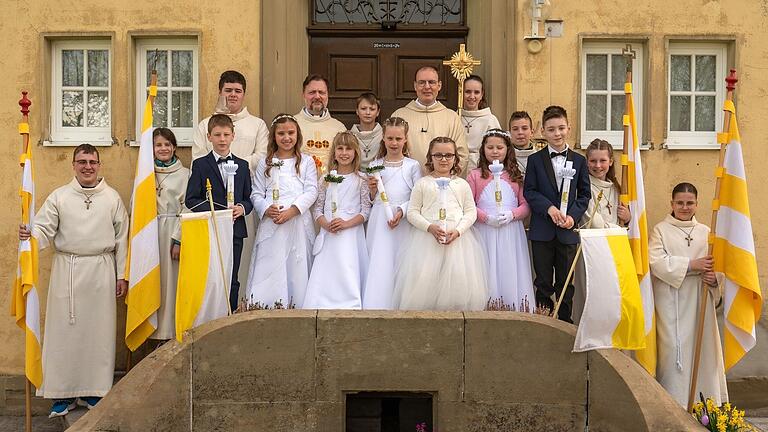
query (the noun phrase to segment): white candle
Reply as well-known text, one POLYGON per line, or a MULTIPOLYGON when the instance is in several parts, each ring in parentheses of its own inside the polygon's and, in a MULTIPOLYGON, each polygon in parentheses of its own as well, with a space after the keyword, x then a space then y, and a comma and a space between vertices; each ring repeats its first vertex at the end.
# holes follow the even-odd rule
POLYGON ((498 160, 494 160, 492 164, 489 165, 489 169, 493 175, 495 186, 495 201, 497 213, 497 217, 501 215, 502 211, 502 202, 501 179, 501 175, 503 171, 503 166, 498 160))
POLYGON ((389 202, 381 175, 380 171, 375 171, 373 175, 377 182, 377 187, 379 194, 381 200, 384 205, 386 216, 388 221, 392 221, 394 218, 394 214, 389 202))
POLYGON ((567 216, 568 200, 571 180, 575 177, 576 170, 572 168, 574 162, 570 161, 566 161, 564 168, 562 170, 563 185, 561 195, 560 211, 564 217, 567 216))
MULTIPOLYGON (((440 205, 438 218, 439 218, 440 227, 445 233, 447 230, 447 192, 448 186, 450 182, 450 178, 440 177, 442 178, 435 179, 439 190, 439 201, 440 205)), ((445 237, 441 238, 441 242, 445 243, 445 237)))
MULTIPOLYGON (((331 210, 332 214, 330 218, 335 219, 337 214, 338 192, 337 188, 338 184, 334 182, 330 182, 329 187, 331 190, 331 210)), ((331 176, 335 177, 338 175, 336 170, 331 170, 330 173, 331 176)))
POLYGON ((279 206, 280 190, 280 159, 276 158, 272 158, 272 172, 273 180, 272 195, 273 203, 279 206))
POLYGON ((237 170, 237 166, 234 161, 230 160, 223 165, 223 169, 225 173, 226 177, 226 182, 227 186, 226 191, 227 207, 234 207, 234 185, 235 177, 237 170))

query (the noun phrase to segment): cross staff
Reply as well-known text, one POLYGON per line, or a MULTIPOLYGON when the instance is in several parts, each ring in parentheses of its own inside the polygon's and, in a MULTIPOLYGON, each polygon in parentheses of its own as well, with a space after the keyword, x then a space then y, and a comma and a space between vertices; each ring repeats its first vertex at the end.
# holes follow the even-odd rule
POLYGON ((442 61, 443 65, 451 66, 452 75, 459 81, 458 94, 458 114, 461 116, 463 108, 463 98, 464 82, 471 74, 473 70, 473 67, 481 64, 481 60, 475 60, 473 56, 465 50, 465 44, 461 43, 460 46, 459 51, 453 54, 450 60, 442 61))
MULTIPOLYGON (((636 57, 636 51, 632 49, 632 44, 627 44, 620 54, 625 58, 626 64, 625 93, 626 94, 626 87, 632 85, 633 61, 636 57)), ((628 160, 629 142, 632 132, 631 133, 629 122, 624 122, 624 127, 622 157, 623 160, 628 160)), ((628 195, 628 164, 622 163, 622 169, 621 196, 623 197, 628 195)), ((630 97, 625 95, 625 106, 624 115, 629 117, 630 107, 630 97)), ((628 202, 623 204, 628 205, 628 202)))

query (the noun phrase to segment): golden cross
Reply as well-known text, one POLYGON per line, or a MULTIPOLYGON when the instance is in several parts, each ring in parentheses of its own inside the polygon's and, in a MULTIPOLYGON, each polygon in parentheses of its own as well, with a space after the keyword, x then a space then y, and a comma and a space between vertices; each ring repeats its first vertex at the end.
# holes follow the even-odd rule
POLYGON ((450 60, 443 61, 443 65, 447 65, 451 67, 452 75, 459 81, 458 98, 458 114, 460 115, 463 108, 463 98, 464 82, 472 73, 474 66, 482 64, 480 60, 475 60, 473 56, 465 50, 465 44, 460 44, 459 51, 453 54, 450 60))

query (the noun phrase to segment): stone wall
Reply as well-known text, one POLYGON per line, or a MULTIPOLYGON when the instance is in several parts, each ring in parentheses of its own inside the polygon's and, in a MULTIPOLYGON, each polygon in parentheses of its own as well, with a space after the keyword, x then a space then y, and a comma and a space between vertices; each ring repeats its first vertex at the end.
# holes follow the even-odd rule
POLYGON ((76 431, 177 431, 181 430, 212 431, 266 430, 273 431, 344 431, 344 392, 365 391, 407 391, 432 393, 435 427, 442 432, 584 430, 588 422, 590 431, 671 431, 696 430, 697 425, 655 381, 625 355, 613 350, 571 353, 576 327, 546 317, 506 312, 378 312, 286 310, 251 312, 215 321, 188 333, 184 343, 167 343, 136 366, 95 409, 89 412, 69 430, 76 431))

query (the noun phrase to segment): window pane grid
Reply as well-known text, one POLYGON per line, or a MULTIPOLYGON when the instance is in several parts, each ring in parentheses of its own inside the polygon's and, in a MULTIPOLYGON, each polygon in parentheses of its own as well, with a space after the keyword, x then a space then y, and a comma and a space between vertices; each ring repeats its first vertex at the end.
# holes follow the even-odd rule
POLYGON ((110 128, 109 50, 100 49, 62 49, 61 53, 62 59, 62 83, 73 80, 68 73, 68 66, 76 68, 74 81, 83 85, 60 85, 62 106, 60 126, 67 128, 75 127, 84 128, 110 128), (90 81, 95 81, 98 85, 90 85, 90 81))
POLYGON ((705 113, 705 107, 710 105, 709 101, 718 96, 711 83, 715 78, 709 79, 697 77, 698 68, 715 70, 712 64, 717 60, 711 60, 716 57, 708 54, 704 55, 695 54, 687 55, 670 55, 670 86, 669 97, 671 110, 689 110, 689 119, 680 118, 682 111, 670 114, 670 130, 687 132, 700 131, 711 131, 714 120, 711 109, 707 108, 705 113), (675 66, 684 66, 687 70, 675 70, 675 66), (681 91, 680 86, 689 88, 681 91), (697 90, 703 86, 704 90, 697 90), (675 86, 679 89, 672 90, 675 86))
MULTIPOLYGON (((193 50, 185 50, 167 49, 158 52, 158 65, 165 66, 163 71, 158 70, 158 96, 155 100, 153 126, 170 127, 193 127, 193 120, 189 111, 192 109, 192 100, 194 93, 194 80, 192 75, 193 63, 193 50), (179 81, 190 82, 189 86, 176 85, 179 81), (160 79, 160 75, 165 75, 162 84, 160 79), (183 64, 186 60, 189 64, 183 64)), ((147 72, 151 73, 150 61, 154 61, 153 50, 146 50, 147 72)), ((150 75, 148 75, 147 82, 149 83, 150 75)))
MULTIPOLYGON (((587 130, 594 131, 600 131, 623 130, 623 121, 620 117, 618 123, 615 117, 617 115, 623 116, 623 108, 617 112, 618 107, 613 107, 615 96, 624 96, 624 92, 623 88, 617 89, 616 81, 613 68, 617 58, 622 58, 622 56, 615 54, 606 54, 602 55, 587 55, 589 57, 605 59, 605 61, 600 61, 598 64, 606 69, 598 71, 593 68, 597 66, 596 62, 588 63, 588 73, 593 72, 599 73, 599 77, 606 82, 598 85, 593 81, 592 85, 606 88, 602 90, 594 90, 588 89, 584 91, 587 96, 604 96, 607 101, 601 101, 599 106, 601 113, 596 112, 594 107, 587 107, 588 118, 587 121, 587 130), (622 127, 616 128, 617 123, 622 124, 622 127), (595 114, 600 118, 594 118, 595 114), (597 126, 602 123, 602 127, 597 126)), ((596 101, 597 99, 587 97, 587 101, 596 101)), ((589 75, 586 80, 590 81, 589 75)))

